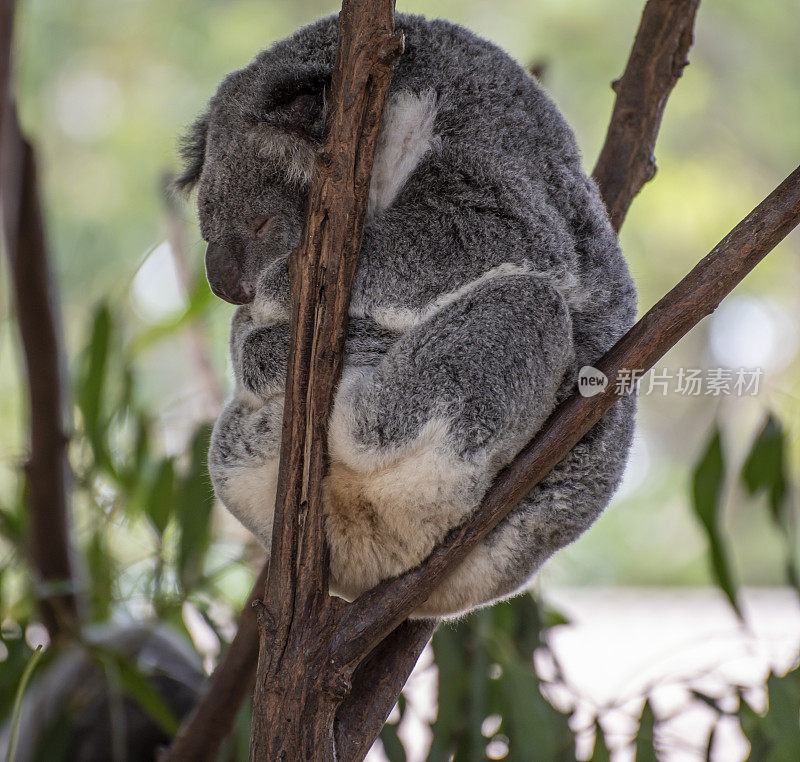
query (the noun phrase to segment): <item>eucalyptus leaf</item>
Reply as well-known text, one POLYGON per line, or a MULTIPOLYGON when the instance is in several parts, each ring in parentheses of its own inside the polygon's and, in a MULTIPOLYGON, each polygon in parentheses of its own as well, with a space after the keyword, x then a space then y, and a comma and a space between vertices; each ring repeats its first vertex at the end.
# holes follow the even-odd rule
POLYGON ((139 666, 122 655, 107 649, 101 649, 95 646, 95 654, 106 667, 111 666, 106 672, 118 683, 118 687, 133 700, 170 736, 174 736, 179 727, 180 723, 157 689, 150 682, 139 666))
POLYGON ((595 740, 593 754, 591 758, 591 762, 610 762, 610 753, 605 740, 605 735, 599 722, 595 722, 595 740))
POLYGON ((646 700, 643 707, 636 739, 636 754, 635 758, 636 762, 657 762, 657 757, 655 745, 655 718, 649 700, 646 700))
POLYGON ((207 456, 212 427, 204 423, 196 430, 188 449, 189 464, 186 473, 178 480, 176 499, 176 514, 180 530, 180 540, 178 552, 178 571, 183 590, 187 593, 195 587, 201 579, 203 560, 210 541, 210 519, 215 499, 207 466, 207 456))
POLYGON ((694 511, 705 531, 708 539, 713 572, 717 583, 725 594, 739 618, 743 619, 737 598, 737 588, 732 575, 727 555, 727 551, 720 528, 721 500, 725 474, 725 466, 720 431, 716 428, 694 472, 692 482, 692 497, 694 511))

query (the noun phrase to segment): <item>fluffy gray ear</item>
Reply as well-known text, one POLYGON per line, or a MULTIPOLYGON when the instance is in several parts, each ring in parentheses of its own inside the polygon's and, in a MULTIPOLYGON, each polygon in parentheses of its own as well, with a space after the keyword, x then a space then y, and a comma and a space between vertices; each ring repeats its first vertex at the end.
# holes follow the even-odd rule
POLYGON ((287 76, 266 94, 263 113, 260 120, 273 128, 289 135, 305 139, 313 143, 320 142, 324 136, 325 118, 325 101, 330 82, 330 75, 320 71, 306 71, 287 76))
POLYGON ((208 127, 208 114, 204 114, 197 118, 180 140, 179 145, 179 154, 184 166, 183 170, 174 182, 174 186, 179 192, 188 193, 194 188, 201 174, 205 158, 205 150, 208 127))

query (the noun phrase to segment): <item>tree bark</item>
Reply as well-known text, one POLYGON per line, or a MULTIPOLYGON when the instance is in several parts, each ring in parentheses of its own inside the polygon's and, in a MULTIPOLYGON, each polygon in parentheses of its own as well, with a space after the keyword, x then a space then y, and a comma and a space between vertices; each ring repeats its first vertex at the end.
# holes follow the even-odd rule
POLYGON ((58 307, 49 263, 39 196, 35 157, 31 146, 21 133, 11 86, 11 51, 14 4, 12 0, 3 0, 0 10, 0 163, 0 197, 2 201, 2 223, 16 307, 17 320, 26 367, 29 411, 29 452, 25 469, 30 551, 40 612, 51 639, 57 640, 76 633, 80 621, 68 527, 69 467, 67 459, 66 386, 58 307))
POLYGON ((293 299, 292 335, 286 390, 286 402, 270 564, 265 595, 255 691, 250 760, 291 760, 336 759, 333 725, 337 707, 347 693, 354 665, 336 664, 330 645, 344 603, 328 595, 328 564, 323 525, 322 484, 327 468, 327 422, 341 372, 351 287, 363 231, 375 145, 395 60, 402 50, 402 39, 393 35, 394 0, 345 0, 339 17, 338 38, 325 145, 312 175, 307 218, 298 248, 290 258, 289 272, 293 299))
POLYGON ((436 629, 436 620, 406 620, 384 639, 364 660, 355 671, 352 681, 352 689, 337 711, 335 722, 336 745, 339 759, 345 762, 359 762, 364 759, 394 706, 420 655, 436 629))

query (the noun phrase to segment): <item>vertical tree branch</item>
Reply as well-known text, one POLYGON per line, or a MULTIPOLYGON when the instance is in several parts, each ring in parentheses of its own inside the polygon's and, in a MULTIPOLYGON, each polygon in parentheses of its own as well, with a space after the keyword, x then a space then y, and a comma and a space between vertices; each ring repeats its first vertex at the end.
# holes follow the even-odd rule
POLYGON ((2 0, 0 95, 2 107, 0 137, 0 195, 2 199, 2 222, 16 305, 17 319, 27 372, 30 426, 29 454, 26 466, 26 496, 32 565, 36 573, 37 595, 43 620, 52 639, 61 638, 78 629, 79 613, 70 550, 68 520, 69 479, 67 448, 64 362, 60 339, 60 327, 53 280, 50 270, 39 197, 35 159, 32 147, 21 134, 11 88, 11 42, 14 3, 10 0, 2 0))
POLYGON ((327 468, 327 424, 334 393, 341 374, 351 286, 363 232, 375 145, 395 60, 402 50, 402 39, 393 35, 394 0, 345 0, 339 18, 336 60, 334 65, 325 146, 312 175, 306 222, 298 248, 289 259, 293 306, 292 335, 286 390, 286 402, 274 526, 254 700, 250 759, 335 759, 334 712, 348 690, 348 675, 337 668, 329 648, 341 602, 329 597, 327 552, 323 527, 322 484, 327 468))
POLYGON ((653 152, 667 99, 688 62, 688 52, 693 40, 693 26, 700 0, 648 0, 645 7, 624 73, 612 86, 617 95, 606 137, 593 173, 607 207, 614 229, 619 231, 632 201, 644 185, 655 176, 656 166, 653 152))

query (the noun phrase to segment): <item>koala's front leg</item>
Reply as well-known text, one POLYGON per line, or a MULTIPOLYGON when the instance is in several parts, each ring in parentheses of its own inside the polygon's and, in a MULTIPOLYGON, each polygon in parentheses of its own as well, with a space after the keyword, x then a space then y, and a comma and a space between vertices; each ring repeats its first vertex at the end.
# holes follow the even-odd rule
POLYGON ((209 470, 217 496, 245 527, 253 533, 266 548, 270 547, 278 471, 285 384, 290 334, 285 309, 275 300, 260 297, 255 303, 238 309, 231 323, 230 352, 235 380, 234 398, 225 408, 215 425, 209 452, 209 470))
POLYGON ((235 398, 226 406, 214 427, 209 452, 209 471, 216 494, 230 512, 269 550, 271 541, 278 472, 284 397, 280 394, 261 404, 254 404, 251 399, 235 398))
POLYGON ((346 369, 338 394, 329 429, 330 472, 326 481, 326 524, 331 552, 333 589, 351 598, 385 578, 394 576, 422 561, 443 536, 474 510, 495 474, 539 428, 555 405, 557 391, 574 356, 569 312, 560 294, 541 277, 513 273, 482 282, 406 334, 374 369, 346 369))

